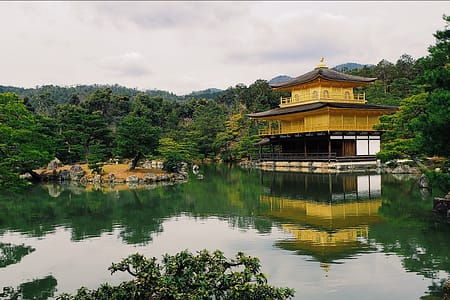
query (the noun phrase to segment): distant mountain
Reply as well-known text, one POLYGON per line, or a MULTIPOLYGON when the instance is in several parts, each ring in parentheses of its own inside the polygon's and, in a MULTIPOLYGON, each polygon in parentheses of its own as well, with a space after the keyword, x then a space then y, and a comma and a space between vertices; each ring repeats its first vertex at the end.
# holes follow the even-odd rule
POLYGON ((269 85, 276 84, 280 83, 285 82, 292 79, 292 77, 285 75, 280 75, 275 77, 268 81, 269 85))
POLYGON ((345 64, 341 64, 334 67, 333 69, 340 72, 349 71, 360 69, 365 68, 363 67, 367 67, 371 68, 376 66, 372 64, 367 64, 351 63, 343 63, 345 64))
POLYGON ((205 98, 210 99, 214 99, 223 92, 225 91, 217 88, 208 88, 208 89, 197 91, 193 91, 189 94, 182 96, 180 96, 180 98, 184 98, 185 100, 194 98, 195 99, 201 99, 205 98))
POLYGON ((216 88, 209 88, 207 89, 198 91, 194 91, 187 95, 187 96, 191 96, 201 94, 212 94, 220 92, 224 91, 223 90, 216 88))
POLYGON ((81 101, 86 100, 91 94, 100 89, 110 89, 115 94, 126 95, 130 97, 133 97, 140 93, 144 93, 152 97, 162 97, 167 100, 173 100, 178 101, 183 99, 175 94, 167 91, 154 89, 142 91, 135 88, 128 88, 117 84, 111 85, 93 84, 91 85, 61 86, 49 85, 38 86, 34 88, 26 88, 10 86, 4 86, 0 85, 0 93, 11 92, 18 94, 22 98, 37 99, 40 95, 44 95, 48 94, 48 96, 54 103, 61 104, 67 103, 76 94, 81 101))

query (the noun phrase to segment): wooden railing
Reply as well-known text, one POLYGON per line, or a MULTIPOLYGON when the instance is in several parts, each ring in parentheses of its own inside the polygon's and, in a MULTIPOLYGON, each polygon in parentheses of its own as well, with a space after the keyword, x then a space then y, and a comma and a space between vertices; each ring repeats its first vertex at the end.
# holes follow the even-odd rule
POLYGON ((280 100, 280 105, 281 107, 295 104, 300 103, 312 101, 322 101, 335 102, 333 101, 340 102, 344 101, 357 102, 365 102, 365 93, 354 93, 353 96, 346 99, 344 94, 340 93, 336 94, 332 93, 330 96, 326 98, 322 95, 315 98, 314 98, 310 95, 298 95, 298 97, 281 97, 280 100))
POLYGON ((313 125, 308 126, 302 125, 293 125, 281 126, 277 128, 264 128, 259 130, 259 135, 262 136, 274 135, 287 134, 304 133, 309 132, 334 131, 373 131, 373 124, 327 124, 326 123, 320 124, 321 123, 313 125))

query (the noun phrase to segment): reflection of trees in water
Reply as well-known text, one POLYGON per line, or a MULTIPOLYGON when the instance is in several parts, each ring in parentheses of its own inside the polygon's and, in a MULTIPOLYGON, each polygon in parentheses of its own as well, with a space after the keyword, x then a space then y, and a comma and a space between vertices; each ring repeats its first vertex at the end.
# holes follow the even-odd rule
POLYGON ((441 299, 442 271, 450 275, 450 224, 441 220, 432 213, 432 202, 431 197, 424 199, 417 184, 417 180, 413 179, 401 181, 391 176, 384 176, 383 181, 383 204, 379 212, 387 221, 382 224, 377 224, 371 227, 370 237, 383 246, 383 251, 387 253, 395 253, 402 258, 403 266, 407 271, 416 273, 433 280, 433 285, 429 287, 428 295, 420 299, 441 299))
POLYGON ((15 245, 7 243, 0 243, 0 268, 3 268, 8 266, 9 265, 18 263, 25 256, 29 254, 34 251, 36 250, 30 246, 20 245, 15 245))
POLYGON ((53 276, 49 275, 41 279, 35 279, 31 281, 20 284, 17 288, 6 287, 2 288, 3 292, 0 292, 0 299, 13 299, 36 300, 45 300, 53 297, 56 291, 57 281, 53 276))
POLYGON ((210 166, 202 168, 207 178, 203 181, 192 180, 184 184, 163 186, 158 188, 150 189, 115 191, 108 192, 100 190, 87 191, 81 189, 79 185, 64 183, 58 187, 53 184, 48 185, 34 186, 32 190, 25 193, 12 196, 0 195, 0 234, 8 230, 20 232, 35 237, 40 237, 55 231, 55 227, 62 226, 72 229, 72 240, 80 240, 92 237, 96 237, 106 232, 111 232, 116 229, 120 231, 120 235, 126 243, 135 244, 144 244, 149 242, 153 233, 162 232, 162 222, 171 217, 181 214, 196 217, 204 217, 215 216, 225 219, 233 226, 248 228, 253 226, 253 212, 259 208, 258 196, 261 188, 257 174, 251 176, 243 170, 235 168, 210 166))

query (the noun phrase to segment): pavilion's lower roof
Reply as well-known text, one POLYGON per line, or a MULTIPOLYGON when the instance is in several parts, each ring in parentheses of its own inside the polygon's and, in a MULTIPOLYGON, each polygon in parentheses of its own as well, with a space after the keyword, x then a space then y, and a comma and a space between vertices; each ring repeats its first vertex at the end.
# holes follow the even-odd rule
POLYGON ((316 110, 327 107, 334 108, 348 109, 365 110, 385 110, 390 111, 397 110, 399 107, 391 106, 386 106, 369 104, 357 103, 344 103, 322 102, 316 102, 314 103, 306 104, 283 108, 277 108, 270 110, 256 113, 248 114, 249 117, 254 118, 261 118, 274 116, 285 115, 302 112, 306 112, 316 110))

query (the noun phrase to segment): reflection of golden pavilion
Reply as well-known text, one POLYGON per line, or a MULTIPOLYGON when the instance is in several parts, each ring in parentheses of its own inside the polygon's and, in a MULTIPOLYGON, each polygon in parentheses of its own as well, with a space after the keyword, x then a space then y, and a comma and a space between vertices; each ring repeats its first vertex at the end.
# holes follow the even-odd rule
MULTIPOLYGON (((284 197, 268 195, 261 195, 260 202, 269 208, 264 214, 279 221, 280 225, 284 232, 288 233, 292 238, 276 242, 277 246, 287 250, 296 251, 301 254, 311 255, 323 263, 331 262, 337 259, 354 255, 359 252, 370 250, 368 243, 369 225, 383 221, 378 215, 378 211, 382 204, 380 197, 381 191, 381 186, 377 184, 372 186, 377 191, 369 191, 369 185, 354 185, 354 189, 360 197, 352 198, 348 201, 338 203, 328 202, 319 202, 306 199, 297 200, 284 197), (375 195, 379 197, 375 199, 371 197, 375 195)), ((336 193, 331 199, 349 199, 336 193)), ((307 198, 308 192, 302 191, 307 198)), ((361 183, 365 180, 355 180, 361 183)))

